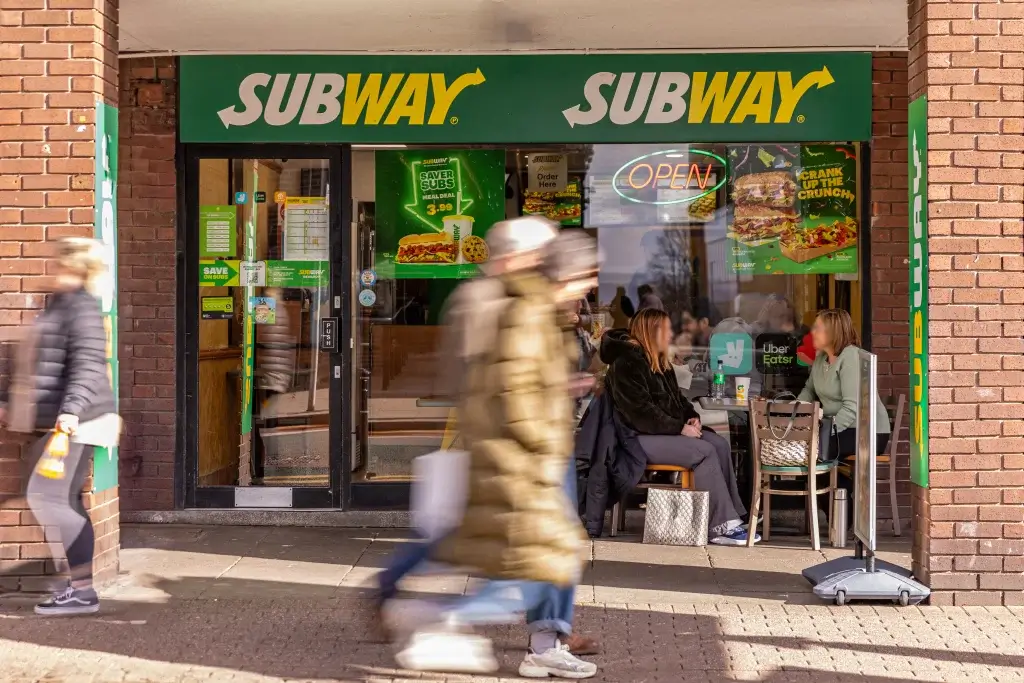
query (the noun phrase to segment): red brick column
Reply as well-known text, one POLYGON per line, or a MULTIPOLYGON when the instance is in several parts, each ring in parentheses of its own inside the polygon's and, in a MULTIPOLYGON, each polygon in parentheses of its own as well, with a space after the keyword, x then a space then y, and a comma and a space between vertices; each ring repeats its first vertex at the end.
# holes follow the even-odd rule
POLYGON ((120 84, 119 276, 119 320, 121 407, 126 426, 121 449, 121 504, 124 510, 165 510, 173 508, 175 447, 176 185, 175 155, 176 135, 176 60, 169 58, 140 58, 121 61, 120 84))
MULTIPOLYGON (((117 0, 0 0, 0 335, 8 336, 19 325, 31 322, 49 286, 46 262, 55 240, 68 235, 93 236, 95 107, 97 100, 117 104, 117 0)), ((46 586, 44 559, 49 555, 40 530, 25 507, 23 496, 25 481, 20 442, 8 434, 0 434, 0 592, 45 590, 46 586)), ((114 578, 118 564, 118 488, 86 497, 97 536, 96 578, 100 582, 114 578)))
POLYGON ((1021 604, 1024 600, 1024 354, 1024 223, 1024 2, 953 2, 934 0, 912 0, 909 6, 909 96, 928 95, 929 259, 930 409, 928 431, 930 442, 930 489, 914 488, 915 521, 921 530, 915 550, 915 567, 934 590, 932 604, 1021 604))
MULTIPOLYGON (((871 332, 870 347, 878 357, 879 390, 883 397, 909 396, 909 272, 905 263, 908 254, 907 75, 907 52, 878 52, 873 55, 873 102, 870 179, 872 204, 869 231, 871 246, 871 332)), ((901 526, 906 532, 911 519, 909 472, 909 411, 904 415, 897 466, 897 492, 901 526)), ((878 498, 879 531, 887 535, 891 533, 891 515, 888 487, 888 469, 883 467, 879 469, 878 498)))

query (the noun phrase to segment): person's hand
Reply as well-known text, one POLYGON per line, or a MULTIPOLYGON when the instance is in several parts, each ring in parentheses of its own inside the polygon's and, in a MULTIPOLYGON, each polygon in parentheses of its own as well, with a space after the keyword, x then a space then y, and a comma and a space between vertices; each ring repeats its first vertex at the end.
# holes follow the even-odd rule
POLYGON ((569 320, 571 324, 576 325, 578 325, 580 321, 580 316, 576 313, 571 313, 569 316, 569 320))
POLYGON ((691 423, 687 423, 684 427, 682 431, 682 435, 687 436, 693 438, 701 438, 701 428, 698 426, 691 423))
POLYGON ((702 425, 701 426, 701 421, 700 417, 694 417, 687 421, 687 425, 692 425, 700 429, 702 425))
POLYGON ((6 422, 6 406, 0 406, 0 427, 5 426, 6 422))
POLYGON ((673 343, 675 348, 676 356, 679 360, 681 362, 693 355, 694 349, 693 350, 692 335, 685 332, 677 336, 673 343))
POLYGON ((67 414, 63 414, 58 417, 56 424, 57 429, 67 434, 72 435, 76 432, 79 425, 79 420, 77 416, 67 414))

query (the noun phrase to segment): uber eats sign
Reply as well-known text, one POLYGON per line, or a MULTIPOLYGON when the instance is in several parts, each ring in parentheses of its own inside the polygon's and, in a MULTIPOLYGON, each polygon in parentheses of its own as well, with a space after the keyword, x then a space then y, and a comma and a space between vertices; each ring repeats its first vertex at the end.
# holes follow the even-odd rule
POLYGON ((765 53, 761 54, 661 54, 430 56, 258 55, 240 56, 187 56, 181 58, 180 136, 184 142, 528 143, 561 142, 760 142, 828 140, 851 141, 870 138, 871 94, 871 53, 765 53))

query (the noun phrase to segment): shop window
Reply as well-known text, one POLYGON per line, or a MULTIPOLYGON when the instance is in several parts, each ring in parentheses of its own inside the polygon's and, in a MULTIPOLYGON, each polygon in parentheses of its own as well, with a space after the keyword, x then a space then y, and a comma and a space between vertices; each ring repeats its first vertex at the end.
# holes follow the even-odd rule
POLYGON ((327 209, 327 159, 204 159, 200 161, 198 218, 199 244, 198 454, 196 479, 199 486, 236 485, 327 486, 329 482, 329 353, 319 347, 319 320, 328 313, 330 273, 329 216, 327 209))
POLYGON ((669 313, 676 331, 676 365, 681 384, 692 398, 706 393, 714 353, 710 339, 715 331, 749 341, 749 360, 726 372, 752 375, 754 391, 800 390, 807 372, 798 353, 817 309, 843 306, 860 321, 859 255, 860 205, 859 145, 846 143, 794 144, 703 144, 667 143, 638 145, 558 145, 480 148, 389 148, 353 152, 353 202, 358 225, 356 330, 356 435, 354 481, 399 481, 409 479, 411 458, 445 445, 452 435, 450 407, 435 400, 441 321, 445 300, 459 283, 475 275, 487 255, 483 240, 494 221, 527 213, 544 214, 568 228, 579 228, 596 237, 603 256, 598 288, 589 298, 595 313, 594 335, 627 324, 632 312, 645 305, 661 306, 669 313))

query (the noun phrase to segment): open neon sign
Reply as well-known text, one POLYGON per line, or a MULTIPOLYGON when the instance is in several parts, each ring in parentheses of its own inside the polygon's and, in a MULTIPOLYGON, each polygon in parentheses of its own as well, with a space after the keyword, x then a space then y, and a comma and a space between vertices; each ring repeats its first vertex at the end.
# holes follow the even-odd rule
POLYGON ((622 198, 635 203, 658 205, 678 204, 692 202, 715 192, 727 182, 726 161, 723 157, 705 150, 690 149, 686 150, 663 150, 638 157, 628 162, 618 169, 613 177, 612 187, 622 198), (628 191, 640 191, 659 188, 673 190, 696 189, 701 191, 690 196, 668 200, 651 200, 629 195, 628 191), (673 157, 682 157, 688 155, 697 155, 707 158, 705 163, 676 162, 673 157), (708 187, 711 180, 713 167, 717 161, 723 172, 715 178, 715 185, 708 187), (668 185, 662 185, 662 181, 668 181, 668 185))

